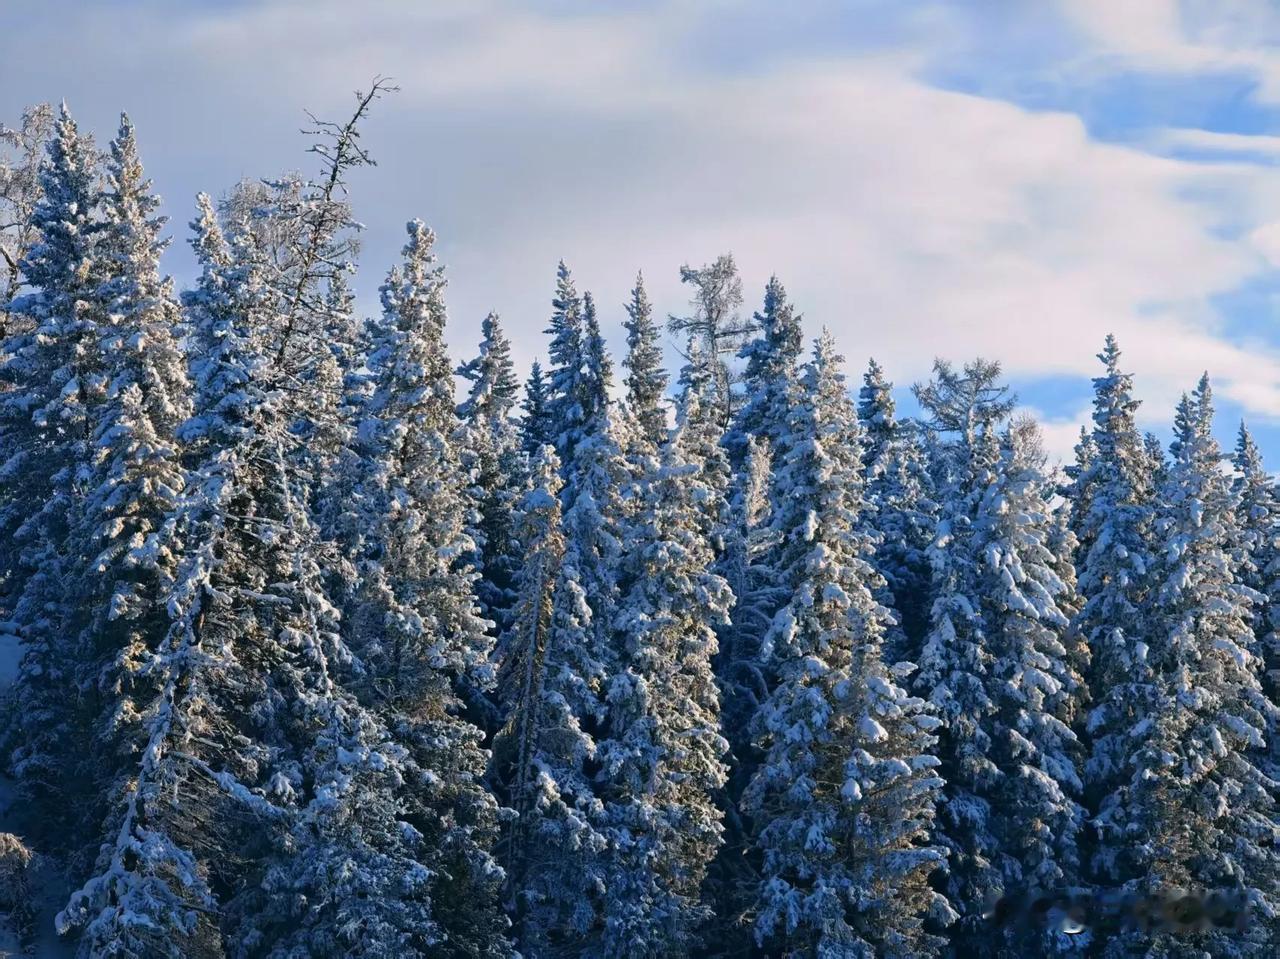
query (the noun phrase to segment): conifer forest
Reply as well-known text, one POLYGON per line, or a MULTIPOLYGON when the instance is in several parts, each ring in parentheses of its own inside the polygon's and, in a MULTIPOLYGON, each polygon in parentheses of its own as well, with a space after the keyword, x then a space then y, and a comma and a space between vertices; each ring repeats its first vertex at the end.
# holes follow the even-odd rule
POLYGON ((128 116, 104 145, 65 106, 34 105, 0 132, 0 643, 19 658, 0 726, 5 815, 0 841, 0 904, 18 953, 138 959, 812 957, 1273 957, 1280 945, 1280 493, 1246 424, 1226 449, 1216 437, 1212 369, 1165 412, 1171 444, 1141 430, 1129 358, 1114 337, 1079 347, 1097 355, 1091 421, 1060 468, 993 358, 941 357, 899 413, 893 373, 797 312, 781 277, 745 290, 732 254, 678 269, 688 303, 660 315, 638 274, 627 302, 598 302, 566 262, 547 275, 542 361, 518 370, 502 316, 447 316, 447 273, 425 211, 407 210, 399 260, 361 265, 359 285, 379 292, 381 311, 359 310, 350 172, 375 163, 378 144, 360 133, 391 87, 376 80, 337 121, 315 120, 298 140, 300 173, 213 185, 187 205, 189 225, 165 223, 128 116), (199 269, 179 285, 160 261, 169 243, 189 243, 199 269), (605 347, 611 329, 625 329, 625 353, 605 347))

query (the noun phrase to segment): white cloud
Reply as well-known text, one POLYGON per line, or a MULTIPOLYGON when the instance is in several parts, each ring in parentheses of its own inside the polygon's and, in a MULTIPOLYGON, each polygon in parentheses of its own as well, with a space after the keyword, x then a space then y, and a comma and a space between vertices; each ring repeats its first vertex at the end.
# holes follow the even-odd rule
POLYGON ((1063 14, 1086 32, 1096 47, 1080 58, 1085 63, 1110 60, 1133 69, 1192 75, 1205 72, 1242 74, 1257 79, 1256 97, 1269 102, 1280 102, 1280 57, 1272 51, 1280 30, 1280 10, 1269 0, 1058 0, 1063 14))
MULTIPOLYGON (((303 105, 333 116, 374 72, 393 75, 404 92, 380 105, 365 137, 381 165, 354 182, 357 211, 369 226, 362 289, 369 294, 401 244, 403 220, 420 215, 437 227, 450 271, 455 350, 471 350, 480 318, 491 306, 503 311, 524 360, 540 351, 555 262, 563 255, 598 299, 615 334, 636 268, 644 268, 661 309, 682 308, 675 267, 733 249, 746 273, 751 299, 776 270, 811 322, 833 327, 854 368, 874 353, 901 383, 926 374, 933 355, 998 357, 1018 377, 1096 372, 1094 355, 1107 331, 1117 332, 1148 399, 1161 416, 1207 365, 1221 393, 1260 415, 1280 417, 1280 356, 1273 347, 1227 339, 1208 297, 1236 286, 1279 255, 1280 191, 1249 164, 1201 164, 1091 140, 1078 118, 934 88, 918 78, 922 48, 889 46, 861 56, 713 70, 689 41, 694 28, 733 9, 674 2, 556 17, 497 0, 424 4, 278 1, 180 13, 152 4, 72 13, 55 5, 19 39, 0 39, 0 58, 20 64, 19 81, 0 93, 0 115, 13 115, 24 100, 65 95, 101 129, 116 104, 133 110, 157 185, 176 200, 174 222, 185 222, 187 195, 302 161, 296 129, 303 105)), ((1214 35, 1188 42, 1169 4, 1072 4, 1107 55, 1200 69, 1223 58, 1266 59, 1214 35)))

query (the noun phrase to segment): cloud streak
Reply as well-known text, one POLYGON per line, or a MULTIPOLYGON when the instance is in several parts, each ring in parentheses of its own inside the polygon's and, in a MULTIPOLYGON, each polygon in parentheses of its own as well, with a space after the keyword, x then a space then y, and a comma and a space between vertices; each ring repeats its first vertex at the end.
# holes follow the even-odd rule
MULTIPOLYGON (((485 311, 501 309, 525 361, 540 351, 556 259, 563 256, 600 301, 617 347, 622 303, 637 268, 643 268, 661 308, 683 308, 675 267, 734 250, 753 295, 776 270, 811 322, 832 327, 854 366, 875 354, 902 383, 926 374, 932 355, 999 357, 1018 378, 1094 374, 1096 348, 1108 330, 1120 336, 1154 414, 1161 417, 1206 366, 1215 373, 1219 393, 1253 416, 1280 419, 1280 352, 1236 334, 1212 304, 1214 295, 1238 287, 1280 261, 1280 192, 1269 181, 1275 138, 1227 137, 1203 131, 1165 132, 1162 142, 1114 144, 1091 138, 1080 118, 940 88, 927 77, 936 50, 954 58, 953 15, 921 15, 846 53, 770 52, 768 34, 750 37, 732 69, 700 53, 699 38, 739 6, 674 2, 603 5, 585 14, 484 0, 418 4, 289 0, 213 7, 137 2, 106 11, 52 3, 0 39, 0 58, 20 66, 0 100, 0 115, 13 116, 27 100, 65 96, 93 126, 109 130, 112 108, 127 106, 138 123, 147 162, 178 223, 187 220, 187 196, 303 162, 297 135, 302 106, 334 115, 374 72, 395 75, 404 92, 380 107, 365 136, 381 165, 354 183, 357 214, 369 225, 361 282, 366 304, 396 252, 405 218, 422 215, 436 227, 450 271, 454 351, 469 351, 485 311), (1242 152, 1226 161, 1181 155, 1183 149, 1242 152)), ((1075 61, 1103 69, 1253 69, 1267 94, 1272 59, 1222 33, 1187 36, 1183 15, 1164 3, 1132 4, 1068 4, 1088 43, 1075 61)), ((850 26, 875 35, 878 13, 850 26)))

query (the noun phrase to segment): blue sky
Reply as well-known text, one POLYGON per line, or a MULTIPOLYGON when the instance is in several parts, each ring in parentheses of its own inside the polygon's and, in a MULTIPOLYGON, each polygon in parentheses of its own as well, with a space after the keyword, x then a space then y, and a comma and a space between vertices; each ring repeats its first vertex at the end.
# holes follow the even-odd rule
POLYGON ((505 2, 501 0, 241 0, 223 3, 125 0, 93 4, 47 0, 8 11, 0 42, 0 119, 14 121, 26 102, 65 98, 80 121, 105 139, 128 109, 176 235, 167 266, 181 281, 191 270, 184 240, 195 191, 222 192, 238 179, 306 167, 303 109, 338 118, 373 74, 394 76, 402 92, 378 105, 364 135, 379 164, 352 177, 354 203, 366 230, 359 289, 368 310, 412 216, 434 225, 450 275, 451 342, 456 356, 471 353, 485 311, 500 310, 525 364, 541 351, 556 262, 562 256, 598 301, 616 353, 621 347, 622 304, 637 269, 643 269, 660 311, 684 308, 677 267, 734 251, 752 304, 776 271, 804 313, 809 330, 834 329, 854 377, 874 354, 901 385, 926 375, 933 356, 1000 358, 1026 405, 1042 415, 1050 448, 1065 456, 1086 413, 1101 337, 1114 330, 1138 379, 1145 426, 1165 436, 1173 404, 1207 367, 1216 382, 1224 440, 1245 416, 1280 465, 1280 44, 1280 6, 1263 0, 974 0, 970 2, 647 0, 505 2))

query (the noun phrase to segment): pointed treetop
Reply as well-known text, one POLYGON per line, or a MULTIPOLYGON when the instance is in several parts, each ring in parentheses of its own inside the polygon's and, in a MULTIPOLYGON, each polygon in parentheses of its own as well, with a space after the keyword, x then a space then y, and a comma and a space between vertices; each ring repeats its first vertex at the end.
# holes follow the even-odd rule
POLYGON ((491 311, 482 322, 482 338, 479 348, 479 355, 457 367, 456 374, 472 383, 467 400, 459 407, 459 415, 464 418, 487 416, 496 419, 505 419, 516 403, 519 387, 511 357, 511 344, 501 327, 499 314, 491 311))
MULTIPOLYGON (((415 285, 421 285, 427 282, 427 275, 436 260, 433 250, 436 237, 433 231, 420 219, 414 218, 405 225, 409 238, 403 250, 404 260, 404 277, 406 281, 415 285)), ((439 281, 443 284, 442 276, 439 281)))
POLYGON ((624 325, 627 332, 627 354, 621 363, 626 370, 627 402, 639 425, 644 438, 656 448, 665 437, 667 423, 663 401, 669 378, 662 366, 662 355, 658 330, 653 318, 652 307, 647 295, 642 274, 638 273, 626 310, 628 318, 624 325))
POLYGON ((525 385, 525 394, 522 407, 521 447, 528 455, 533 456, 545 445, 554 443, 553 425, 550 421, 550 400, 549 385, 539 362, 536 358, 532 364, 530 374, 525 385))
POLYGON ((583 409, 587 419, 602 413, 608 405, 612 379, 612 365, 599 324, 594 298, 588 290, 583 295, 583 318, 584 388, 583 409))
POLYGON ((892 384, 887 381, 880 365, 872 357, 863 376, 863 385, 859 391, 858 416, 868 434, 868 456, 873 455, 896 431, 896 405, 892 393, 892 384))
POLYGON ((563 259, 558 260, 556 292, 552 302, 553 308, 558 314, 563 314, 567 320, 576 321, 580 315, 581 301, 577 293, 571 272, 563 259))
POLYGON ((1246 477, 1260 476, 1265 475, 1261 453, 1243 418, 1239 425, 1237 440, 1233 462, 1236 468, 1246 477))
POLYGON ((1122 354, 1115 336, 1112 332, 1106 335, 1104 348, 1097 356, 1107 367, 1110 374, 1118 371, 1119 360, 1122 354))

